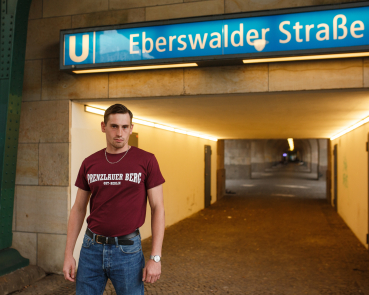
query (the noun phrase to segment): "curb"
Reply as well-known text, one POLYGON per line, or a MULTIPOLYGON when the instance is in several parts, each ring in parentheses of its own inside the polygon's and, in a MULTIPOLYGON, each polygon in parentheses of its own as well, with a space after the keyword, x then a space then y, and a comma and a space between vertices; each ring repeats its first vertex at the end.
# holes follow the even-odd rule
POLYGON ((28 285, 32 284, 37 281, 46 276, 46 274, 44 270, 38 266, 30 265, 23 268, 17 270, 9 274, 0 277, 0 295, 6 295, 19 290, 28 285))

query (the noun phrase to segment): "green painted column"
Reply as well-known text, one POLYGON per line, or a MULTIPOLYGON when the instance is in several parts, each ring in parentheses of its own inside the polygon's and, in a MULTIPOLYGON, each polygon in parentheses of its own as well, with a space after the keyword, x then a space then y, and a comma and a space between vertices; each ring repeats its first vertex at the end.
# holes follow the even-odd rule
POLYGON ((0 276, 25 266, 29 265, 29 260, 22 257, 17 250, 8 248, 12 246, 12 227, 14 200, 16 167, 21 106, 25 57, 28 17, 30 6, 32 0, 1 0, 0 45, 0 156, 0 276))

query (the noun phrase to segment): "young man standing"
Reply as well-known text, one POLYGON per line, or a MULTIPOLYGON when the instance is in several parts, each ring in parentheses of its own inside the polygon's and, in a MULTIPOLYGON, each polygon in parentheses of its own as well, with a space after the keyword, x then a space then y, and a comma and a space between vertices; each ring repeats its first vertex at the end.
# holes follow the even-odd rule
POLYGON ((116 104, 111 106, 105 111, 104 120, 101 124, 101 129, 106 135, 107 147, 86 158, 82 164, 76 182, 78 189, 75 203, 71 211, 68 224, 67 239, 63 271, 66 280, 74 281, 76 264, 72 255, 76 241, 85 218, 87 205, 90 199, 90 214, 87 219, 88 227, 82 244, 76 281, 76 295, 86 295, 103 294, 108 277, 111 280, 118 295, 127 295, 144 294, 144 288, 143 281, 153 283, 160 278, 161 270, 161 253, 165 227, 162 183, 165 181, 161 173, 156 159, 154 155, 127 144, 133 128, 131 111, 121 104, 116 104), (152 214, 152 249, 150 258, 145 267, 145 263, 141 247, 141 238, 138 228, 142 226, 145 220, 146 210, 147 197, 148 197, 152 214))

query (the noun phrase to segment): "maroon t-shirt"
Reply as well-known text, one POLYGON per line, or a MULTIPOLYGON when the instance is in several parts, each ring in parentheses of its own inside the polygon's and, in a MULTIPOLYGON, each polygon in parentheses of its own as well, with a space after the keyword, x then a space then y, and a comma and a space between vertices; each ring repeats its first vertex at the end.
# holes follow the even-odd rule
MULTIPOLYGON (((99 151, 86 158, 82 164, 75 185, 85 191, 91 191, 90 208, 90 214, 87 220, 88 226, 94 233, 106 236, 114 237, 124 235, 131 233, 136 229, 142 226, 145 220, 147 200, 147 190, 157 186, 165 182, 165 181, 160 171, 158 163, 154 155, 135 147, 131 147, 123 159, 115 164, 108 163, 105 157, 105 148, 99 151)), ((118 154, 111 154, 107 153, 107 157, 110 162, 115 162, 122 158, 125 152, 118 154)))

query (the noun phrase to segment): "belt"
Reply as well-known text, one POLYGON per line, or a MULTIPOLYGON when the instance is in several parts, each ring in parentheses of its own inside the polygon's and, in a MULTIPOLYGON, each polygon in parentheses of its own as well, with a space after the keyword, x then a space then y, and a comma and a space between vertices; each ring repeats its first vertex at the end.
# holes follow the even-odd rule
MULTIPOLYGON (((134 243, 134 241, 129 240, 139 234, 139 230, 137 228, 135 231, 129 234, 117 237, 118 239, 118 244, 121 245, 133 245, 134 243)), ((95 242, 99 244, 114 244, 115 246, 115 237, 107 237, 100 235, 95 234, 95 242)), ((87 228, 86 233, 89 237, 93 239, 94 234, 91 230, 87 228)))

